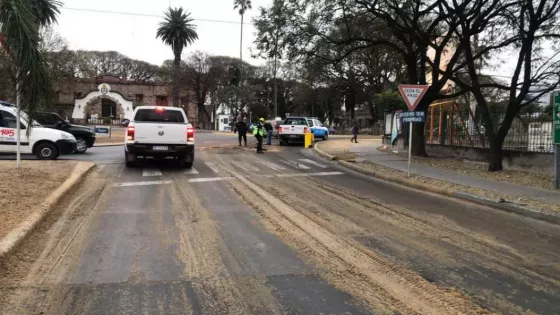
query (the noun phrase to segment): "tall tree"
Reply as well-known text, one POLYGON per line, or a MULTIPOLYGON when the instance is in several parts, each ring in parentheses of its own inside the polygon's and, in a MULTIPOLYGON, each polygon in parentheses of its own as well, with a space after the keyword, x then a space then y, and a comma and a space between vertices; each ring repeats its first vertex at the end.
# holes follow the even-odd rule
MULTIPOLYGON (((20 111, 25 111, 31 120, 39 109, 46 106, 50 100, 52 86, 47 59, 41 47, 40 27, 45 27, 55 22, 59 11, 60 2, 47 0, 22 1, 14 0, 2 0, 0 4, 0 42, 17 67, 17 76, 16 74, 18 111, 17 124, 17 168, 20 163, 20 125, 19 115, 20 111)), ((26 130, 29 132, 31 128, 26 130)))
MULTIPOLYGON (((244 19, 244 15, 246 11, 252 9, 251 2, 250 0, 234 0, 234 9, 238 9, 238 12, 241 17, 241 21, 240 40, 240 58, 241 62, 243 61, 243 31, 244 19)), ((241 63, 240 67, 240 71, 241 77, 243 74, 242 63, 241 63)))
POLYGON ((196 26, 191 23, 195 20, 189 16, 191 14, 181 8, 169 8, 165 15, 164 21, 160 23, 160 25, 157 31, 156 38, 160 38, 167 45, 171 46, 174 56, 173 94, 173 106, 179 106, 179 84, 181 60, 181 55, 184 48, 198 39, 198 35, 196 31, 196 26))

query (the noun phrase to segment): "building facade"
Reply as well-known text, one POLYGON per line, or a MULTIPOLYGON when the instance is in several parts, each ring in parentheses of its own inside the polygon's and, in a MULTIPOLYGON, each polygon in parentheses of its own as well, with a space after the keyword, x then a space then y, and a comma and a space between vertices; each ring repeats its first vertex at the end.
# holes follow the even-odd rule
MULTIPOLYGON (((107 75, 98 77, 92 82, 78 81, 66 82, 55 87, 54 110, 64 118, 80 124, 119 124, 122 119, 132 119, 132 114, 136 106, 144 105, 167 106, 174 106, 172 98, 172 87, 158 83, 145 83, 126 81, 114 76, 107 75)), ((197 127, 198 124, 198 112, 196 104, 191 102, 190 92, 183 88, 180 92, 180 102, 178 106, 183 108, 187 114, 190 123, 197 127)))

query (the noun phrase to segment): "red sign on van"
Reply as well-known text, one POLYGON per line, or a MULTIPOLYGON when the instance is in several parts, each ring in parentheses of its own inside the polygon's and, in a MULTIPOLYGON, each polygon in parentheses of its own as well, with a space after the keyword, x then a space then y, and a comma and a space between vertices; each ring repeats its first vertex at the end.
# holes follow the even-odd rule
POLYGON ((15 130, 11 129, 0 129, 0 135, 5 136, 13 137, 15 134, 15 130))

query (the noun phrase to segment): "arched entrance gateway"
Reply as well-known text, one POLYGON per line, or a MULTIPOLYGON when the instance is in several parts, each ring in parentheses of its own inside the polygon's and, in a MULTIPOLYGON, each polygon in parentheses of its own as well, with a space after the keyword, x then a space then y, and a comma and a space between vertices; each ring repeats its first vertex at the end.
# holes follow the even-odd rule
POLYGON ((88 122, 97 121, 102 121, 107 119, 112 121, 120 121, 123 119, 131 119, 134 108, 133 107, 133 102, 124 98, 120 93, 111 91, 110 85, 103 83, 98 86, 98 90, 90 92, 83 98, 75 100, 74 108, 72 116, 73 119, 87 124, 88 122))

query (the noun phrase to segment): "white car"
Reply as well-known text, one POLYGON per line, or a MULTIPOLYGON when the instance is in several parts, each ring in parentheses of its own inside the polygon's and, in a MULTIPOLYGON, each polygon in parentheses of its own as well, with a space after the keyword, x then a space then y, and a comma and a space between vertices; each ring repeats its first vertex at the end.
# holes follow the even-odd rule
MULTIPOLYGON (((75 138, 72 134, 58 130, 46 128, 35 122, 30 123, 26 113, 20 112, 20 152, 23 154, 34 154, 38 159, 45 160, 53 160, 61 155, 73 153, 76 149, 77 143, 75 138)), ((0 105, 0 153, 16 153, 17 148, 16 107, 3 105, 0 105)))
POLYGON ((329 135, 329 129, 322 124, 317 118, 313 117, 311 118, 306 118, 309 126, 310 126, 312 133, 313 131, 314 137, 315 139, 319 138, 323 140, 327 140, 329 135))
POLYGON ((194 162, 194 151, 195 147, 194 134, 194 128, 188 121, 183 109, 175 107, 147 106, 138 106, 133 113, 133 119, 129 122, 125 123, 127 128, 125 142, 125 160, 127 166, 133 166, 139 156, 146 157, 152 157, 162 159, 168 157, 172 157, 176 159, 180 162, 182 167, 191 168, 194 162))

